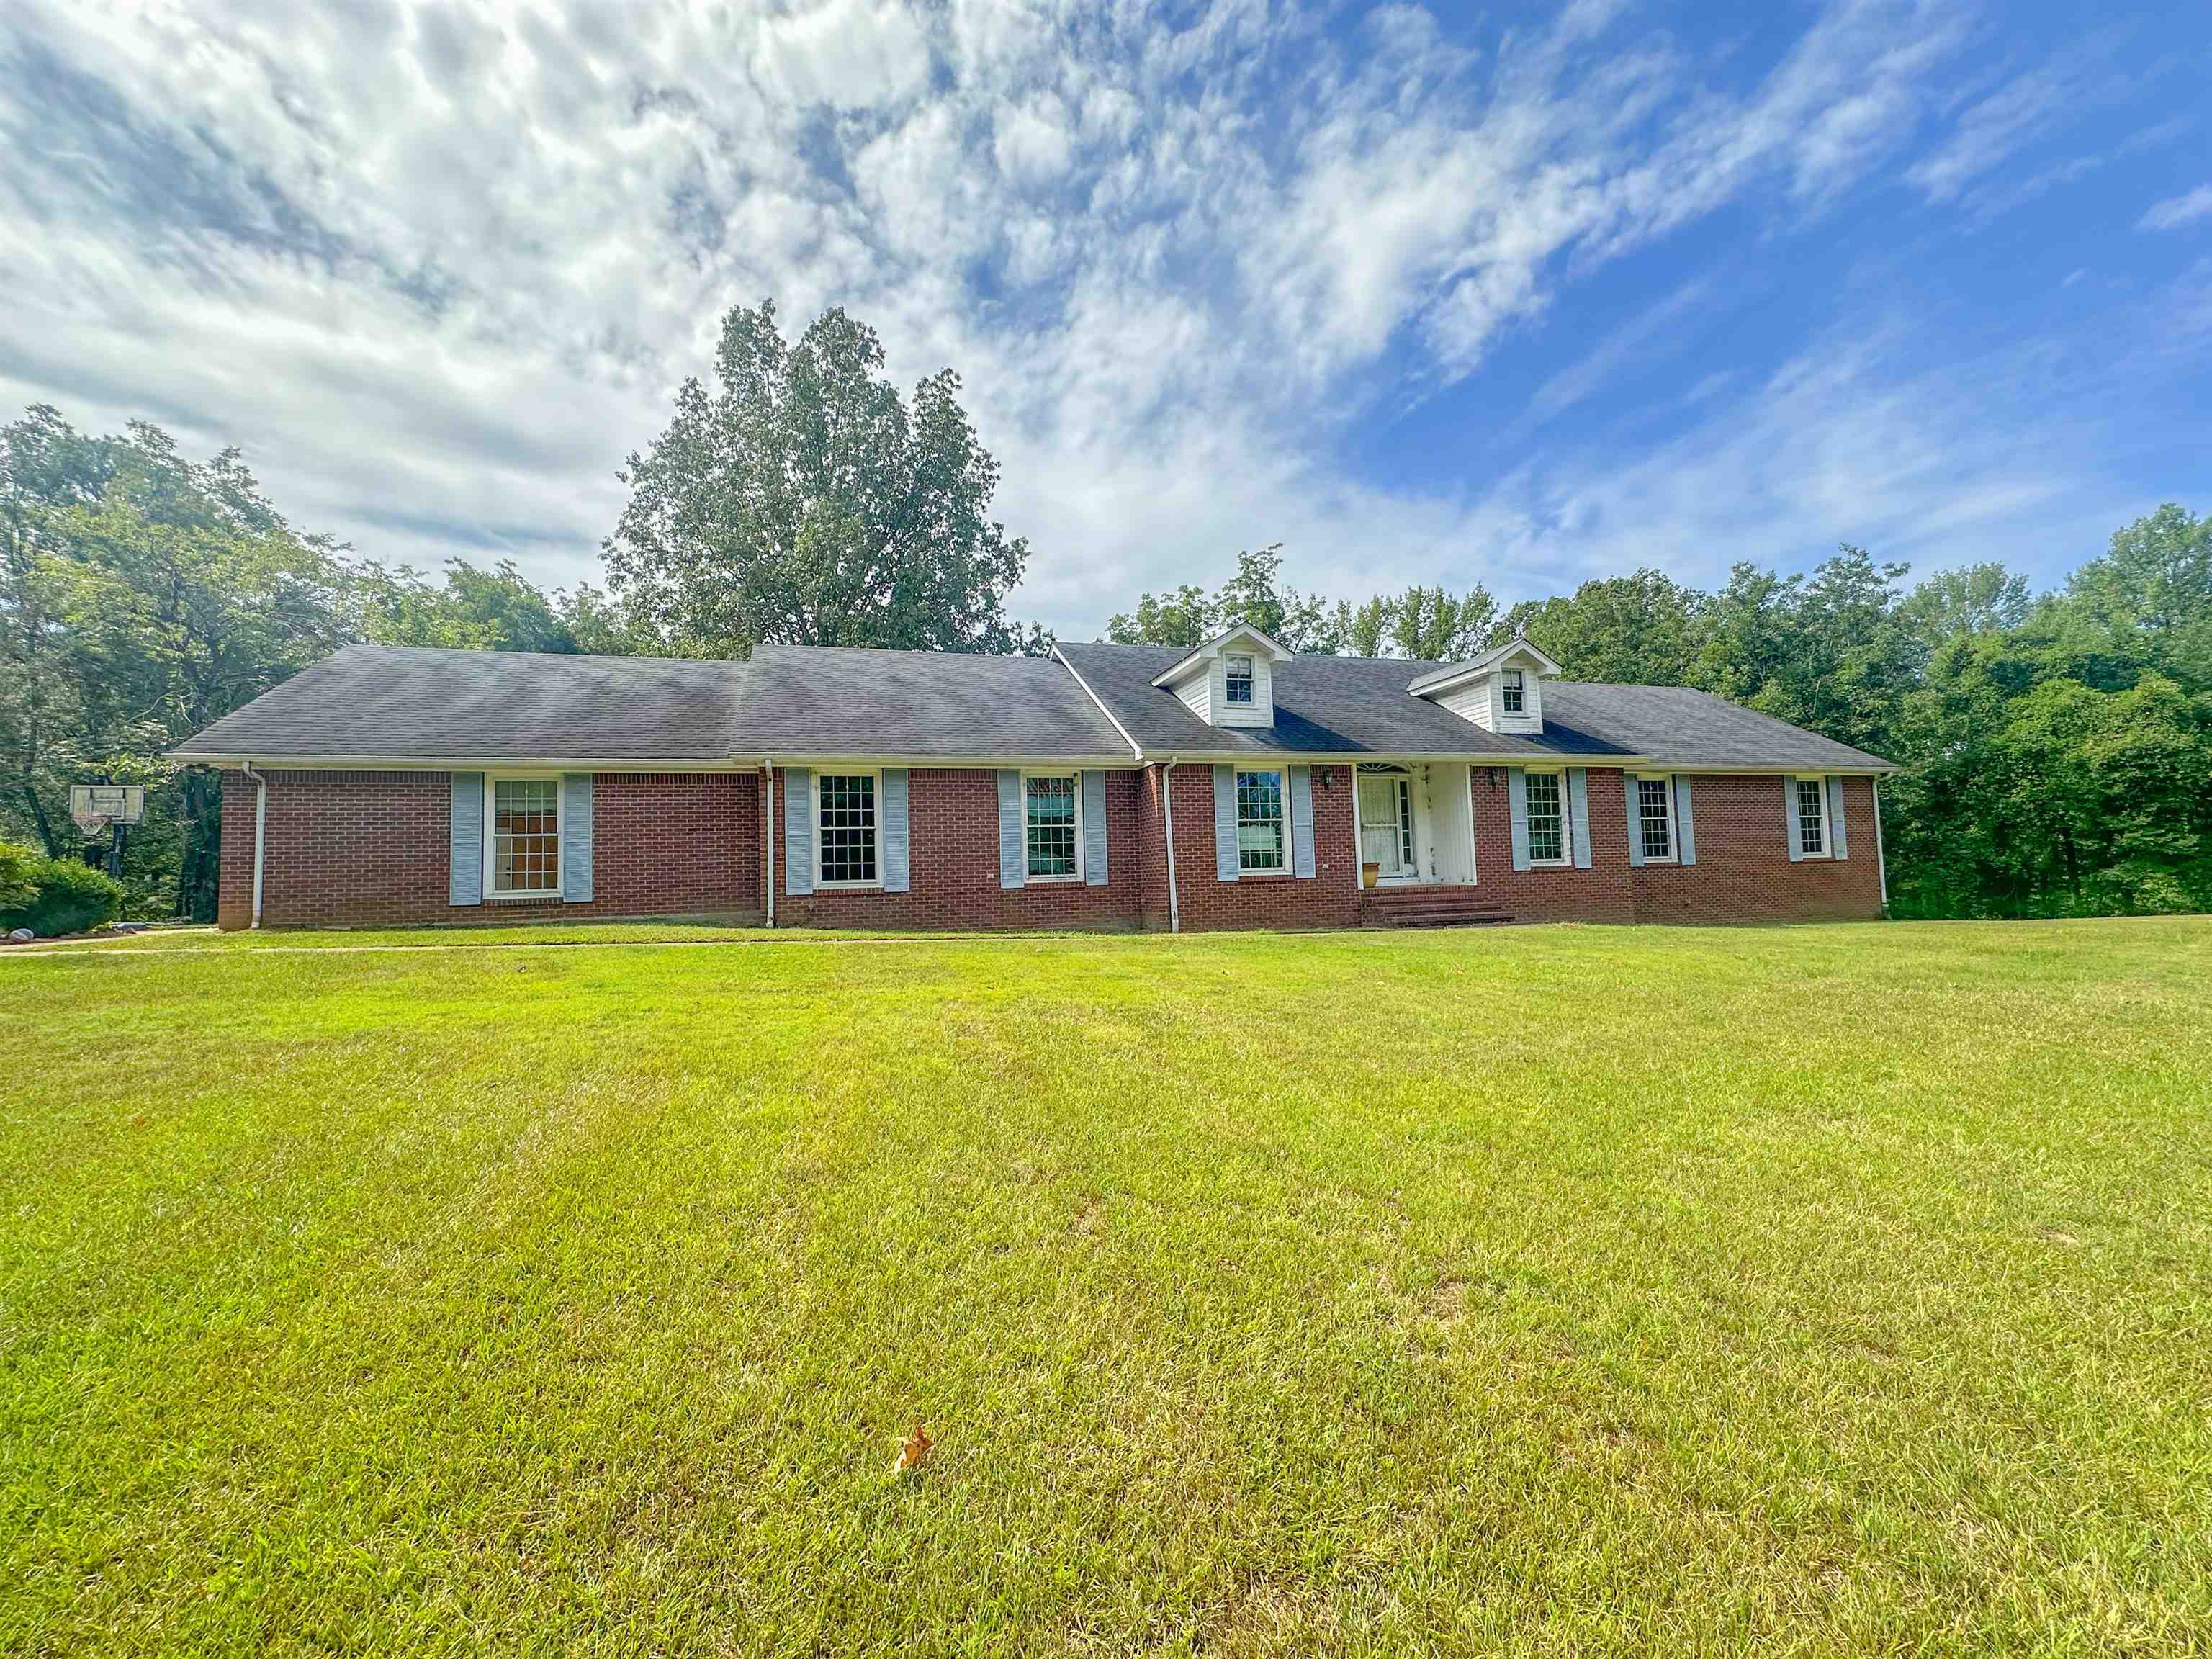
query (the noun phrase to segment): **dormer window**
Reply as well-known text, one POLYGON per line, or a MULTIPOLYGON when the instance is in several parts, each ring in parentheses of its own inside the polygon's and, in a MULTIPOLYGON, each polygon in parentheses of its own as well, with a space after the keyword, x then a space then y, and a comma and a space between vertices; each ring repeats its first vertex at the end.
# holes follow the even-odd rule
POLYGON ((1503 678, 1504 709, 1507 714, 1520 714, 1525 712, 1525 685, 1523 670, 1510 669, 1504 672, 1503 678))
POLYGON ((1224 699, 1228 705, 1250 707, 1254 702, 1254 659, 1249 654, 1233 654, 1226 657, 1224 699))
POLYGON ((1171 692, 1200 719, 1217 727, 1264 729, 1273 725, 1281 668, 1291 660, 1291 653, 1256 628, 1241 623, 1189 652, 1152 680, 1154 686, 1171 692))

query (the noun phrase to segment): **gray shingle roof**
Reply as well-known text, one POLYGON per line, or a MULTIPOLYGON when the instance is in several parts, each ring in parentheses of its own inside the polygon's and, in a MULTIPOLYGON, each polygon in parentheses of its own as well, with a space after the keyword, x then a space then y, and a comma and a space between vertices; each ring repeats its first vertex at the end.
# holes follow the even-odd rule
POLYGON ((355 645, 345 647, 199 732, 173 750, 177 757, 233 757, 274 761, 319 757, 515 760, 713 761, 729 755, 733 702, 750 672, 749 665, 717 661, 544 654, 355 645))
POLYGON ((1152 679, 1185 654, 1180 648, 1068 643, 1061 653, 1150 756, 1281 753, 1458 754, 1540 759, 1565 754, 1633 756, 1684 765, 1887 768, 1879 758, 1704 692, 1683 689, 1548 681, 1543 686, 1544 732, 1540 737, 1490 733, 1407 689, 1445 665, 1406 659, 1304 656, 1274 665, 1274 727, 1247 730, 1212 727, 1152 679))
POLYGON ((753 672, 738 702, 736 749, 748 755, 1134 760, 1129 746, 1061 664, 1048 659, 890 650, 763 646, 754 651, 753 672))
POLYGON ((1110 762, 1133 758, 1114 720, 1152 757, 1253 754, 1462 755, 1500 759, 1620 755, 1683 766, 1889 769, 1879 758, 1698 690, 1548 681, 1542 690, 1546 729, 1539 738, 1492 734, 1407 690, 1438 665, 1396 659, 1298 657, 1274 666, 1275 726, 1261 731, 1213 728, 1152 680, 1185 653, 1174 647, 1064 645, 1067 665, 1045 659, 876 650, 763 646, 750 662, 593 657, 355 646, 342 650, 177 746, 178 759, 504 761, 600 761, 629 764, 843 756, 927 760, 1056 759, 1110 762))

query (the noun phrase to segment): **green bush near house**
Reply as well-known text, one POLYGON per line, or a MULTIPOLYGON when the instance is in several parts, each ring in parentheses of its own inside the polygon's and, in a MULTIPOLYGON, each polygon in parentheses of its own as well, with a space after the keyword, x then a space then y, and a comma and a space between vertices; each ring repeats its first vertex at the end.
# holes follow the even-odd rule
POLYGON ((0 934, 24 927, 41 939, 84 932, 104 925, 121 913, 125 897, 123 888, 106 874, 80 860, 50 858, 11 844, 0 844, 0 934))
POLYGON ((2212 919, 1705 929, 1558 927, 1433 933, 858 939, 689 930, 647 944, 635 932, 261 937, 200 950, 88 944, 0 961, 0 1652, 34 1654, 1399 1655, 1437 1653, 2185 1654, 2212 1626, 2212 919), (936 1450, 895 1476, 894 1449, 919 1421, 936 1450))

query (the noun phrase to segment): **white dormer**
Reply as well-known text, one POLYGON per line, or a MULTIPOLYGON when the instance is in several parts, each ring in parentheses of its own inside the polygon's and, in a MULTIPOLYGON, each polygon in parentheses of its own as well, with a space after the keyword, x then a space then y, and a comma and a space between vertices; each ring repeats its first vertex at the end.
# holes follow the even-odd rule
POLYGON ((1273 670, 1276 664, 1288 660, 1292 653, 1256 628, 1239 624, 1190 652, 1152 682, 1154 686, 1171 690, 1191 709, 1212 726, 1225 727, 1268 727, 1273 724, 1273 670))
POLYGON ((1560 673, 1559 665, 1517 633, 1514 639, 1468 661, 1446 665, 1413 681, 1407 689, 1412 695, 1429 699, 1484 729, 1499 733, 1536 734, 1543 731, 1542 682, 1560 673))

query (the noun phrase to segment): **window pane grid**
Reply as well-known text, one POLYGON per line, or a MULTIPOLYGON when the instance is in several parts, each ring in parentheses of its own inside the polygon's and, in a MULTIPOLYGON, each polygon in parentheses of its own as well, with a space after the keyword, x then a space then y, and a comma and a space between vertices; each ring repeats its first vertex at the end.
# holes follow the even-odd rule
POLYGON ((1668 780, 1644 778, 1637 781, 1642 856, 1647 860, 1665 860, 1673 856, 1668 780))
POLYGON ((1226 659, 1225 684, 1226 701, 1231 704, 1249 705, 1254 702, 1254 672, 1252 658, 1232 656, 1226 659))
POLYGON ((1798 780, 1796 783, 1799 823, 1800 849, 1802 854, 1819 854, 1825 852, 1825 820, 1822 785, 1819 781, 1798 780))
POLYGON ((821 849, 821 882, 871 882, 876 879, 877 833, 875 810, 875 779, 869 775, 823 776, 819 781, 819 819, 821 849))
POLYGON ((553 892, 560 886, 560 849, 557 781, 548 780, 497 781, 494 788, 493 890, 496 893, 553 892))
POLYGON ((1030 777, 1025 781, 1027 872, 1030 878, 1073 877, 1078 873, 1078 838, 1075 779, 1071 775, 1030 777))
POLYGON ((1273 871, 1285 868, 1281 774, 1273 771, 1239 772, 1236 774, 1238 868, 1242 871, 1273 871))
POLYGON ((1525 713, 1525 685, 1522 671, 1506 671, 1503 682, 1504 709, 1509 713, 1525 713))
POLYGON ((1560 777, 1558 774, 1530 773, 1525 775, 1528 852, 1532 861, 1560 861, 1564 860, 1565 830, 1560 777))

